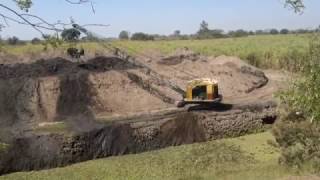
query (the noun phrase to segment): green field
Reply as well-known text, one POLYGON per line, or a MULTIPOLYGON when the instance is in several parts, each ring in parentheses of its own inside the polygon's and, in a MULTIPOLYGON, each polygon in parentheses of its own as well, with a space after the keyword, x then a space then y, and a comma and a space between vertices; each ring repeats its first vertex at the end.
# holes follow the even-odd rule
POLYGON ((273 136, 268 132, 231 139, 226 139, 204 143, 180 146, 134 155, 129 155, 90 161, 73 165, 63 168, 59 168, 35 172, 27 172, 17 173, 6 176, 0 177, 0 179, 89 179, 128 179, 132 180, 151 179, 182 179, 193 179, 197 180, 208 179, 241 179, 245 180, 252 179, 276 179, 294 175, 295 173, 278 164, 279 151, 268 143, 273 140, 273 136))
POLYGON ((208 40, 188 40, 166 41, 146 41, 142 42, 132 41, 120 41, 114 42, 117 46, 122 47, 133 54, 147 52, 150 50, 157 50, 164 54, 169 54, 180 48, 187 47, 190 49, 203 55, 212 56, 216 56, 223 55, 240 57, 241 59, 246 60, 250 63, 259 67, 266 68, 288 68, 298 61, 301 60, 307 51, 307 49, 311 35, 266 35, 264 36, 255 36, 239 38, 216 39, 208 40))
MULTIPOLYGON (((302 61, 308 49, 308 46, 311 35, 263 35, 259 36, 254 36, 239 38, 213 39, 209 40, 184 40, 162 41, 112 41, 113 45, 125 50, 132 55, 149 55, 151 51, 160 52, 166 55, 172 53, 177 49, 187 47, 190 49, 203 55, 212 56, 226 55, 231 56, 237 56, 244 60, 245 60, 254 65, 263 68, 273 68, 278 69, 283 68, 289 70, 294 70, 297 65, 302 61)), ((36 45, 26 44, 28 45, 14 46, 4 46, 2 49, 9 54, 16 55, 25 56, 29 54, 34 55, 42 51, 44 46, 40 45, 36 45)), ((104 52, 104 47, 99 43, 81 43, 77 45, 91 52, 104 52)), ((70 45, 63 44, 58 50, 66 49, 70 45)))

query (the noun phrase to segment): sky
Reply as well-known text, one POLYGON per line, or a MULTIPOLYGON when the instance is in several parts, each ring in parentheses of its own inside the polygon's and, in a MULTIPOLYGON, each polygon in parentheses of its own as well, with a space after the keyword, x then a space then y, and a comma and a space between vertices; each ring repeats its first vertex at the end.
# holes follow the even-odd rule
MULTIPOLYGON (((108 27, 90 27, 89 29, 104 37, 117 37, 121 30, 126 30, 131 33, 138 32, 143 32, 153 34, 172 34, 175 30, 179 30, 184 34, 191 34, 197 31, 202 20, 208 21, 210 29, 222 29, 226 31, 240 29, 251 30, 277 28, 277 29, 286 28, 290 29, 307 28, 314 28, 320 25, 320 0, 305 0, 306 9, 302 15, 295 14, 292 10, 285 9, 283 4, 284 0, 93 0, 94 3, 95 13, 93 13, 90 4, 76 5, 67 4, 64 0, 34 0, 34 4, 28 13, 37 15, 50 22, 55 22, 60 20, 68 23, 71 16, 78 24, 90 24, 95 23, 111 25, 108 27)), ((9 27, 4 28, 0 34, 3 39, 14 35, 22 39, 31 39, 34 37, 40 37, 41 35, 30 27, 13 23, 9 23, 9 27)), ((8 4, 10 7, 15 8, 14 4, 6 0, 0 0, 0 3, 8 4)), ((0 13, 4 13, 9 14, 4 9, 0 9, 0 13)))

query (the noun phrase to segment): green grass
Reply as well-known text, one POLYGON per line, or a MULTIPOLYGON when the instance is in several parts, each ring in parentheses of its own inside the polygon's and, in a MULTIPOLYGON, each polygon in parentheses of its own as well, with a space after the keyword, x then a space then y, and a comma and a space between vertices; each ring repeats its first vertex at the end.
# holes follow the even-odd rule
POLYGON ((59 133, 64 134, 69 134, 70 132, 66 124, 62 122, 58 122, 60 123, 47 124, 42 126, 35 127, 33 130, 34 132, 43 133, 48 133, 61 134, 59 133))
POLYGON ((303 58, 303 55, 306 53, 310 37, 310 35, 266 35, 262 36, 254 36, 239 38, 216 39, 208 40, 187 40, 165 41, 118 41, 113 43, 118 46, 127 49, 130 53, 135 54, 146 52, 149 50, 157 50, 164 54, 169 54, 180 48, 187 47, 196 52, 209 56, 217 56, 221 55, 236 56, 248 61, 252 64, 260 67, 269 68, 282 68, 295 62, 303 58))
MULTIPOLYGON (((187 47, 196 52, 209 56, 217 56, 221 55, 236 56, 248 61, 249 63, 262 68, 271 68, 293 70, 303 59, 308 49, 309 40, 311 35, 262 35, 260 36, 254 36, 239 38, 212 39, 210 40, 183 40, 161 41, 112 41, 113 45, 125 50, 132 55, 144 55, 148 56, 153 51, 160 52, 167 55, 174 52, 177 49, 187 47)), ((34 55, 43 51, 43 45, 36 45, 26 44, 28 45, 12 46, 4 46, 3 49, 9 54, 18 56, 31 54, 34 55)), ((106 49, 98 43, 81 43, 77 45, 84 48, 88 52, 99 53, 106 49)), ((65 50, 69 45, 65 44, 58 48, 58 50, 65 50)))
POLYGON ((0 152, 4 151, 7 147, 8 145, 4 143, 1 143, 0 141, 0 152))
POLYGON ((294 175, 294 173, 278 164, 279 153, 277 149, 266 142, 273 140, 273 136, 268 132, 243 137, 182 146, 169 148, 140 154, 106 158, 106 159, 95 160, 77 164, 63 168, 58 168, 49 170, 30 172, 17 173, 6 176, 0 177, 0 179, 114 179, 147 180, 151 179, 155 180, 159 179, 200 179, 235 179, 239 180, 258 179, 276 179, 294 175))

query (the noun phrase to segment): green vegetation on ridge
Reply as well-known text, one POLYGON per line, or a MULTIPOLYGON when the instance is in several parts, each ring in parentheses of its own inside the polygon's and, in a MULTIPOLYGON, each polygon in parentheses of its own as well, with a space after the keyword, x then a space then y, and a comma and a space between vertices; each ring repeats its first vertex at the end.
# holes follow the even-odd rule
MULTIPOLYGON (((212 56, 218 56, 222 55, 233 56, 237 56, 253 65, 263 68, 270 68, 292 70, 292 71, 296 70, 304 59, 308 51, 309 35, 262 35, 260 36, 253 36, 238 38, 212 39, 208 40, 184 40, 162 41, 112 41, 111 43, 115 46, 126 50, 130 55, 150 55, 150 52, 159 52, 165 55, 168 55, 172 53, 177 49, 187 47, 195 52, 200 53, 203 55, 212 56)), ((34 45, 30 44, 25 45, 15 46, 4 46, 3 49, 6 53, 16 56, 34 56, 43 51, 43 46, 39 44, 34 45)), ((86 53, 91 52, 93 53, 106 51, 100 43, 90 42, 83 43, 79 43, 77 46, 85 48, 86 53)), ((66 51, 64 50, 70 46, 67 43, 58 47, 57 51, 66 51)))
POLYGON ((114 44, 125 49, 130 53, 134 55, 146 52, 147 55, 150 50, 155 50, 167 55, 174 52, 177 49, 187 47, 192 50, 203 55, 212 56, 221 56, 219 55, 236 56, 247 61, 251 64, 263 68, 274 68, 278 69, 283 68, 290 70, 300 61, 302 61, 308 49, 309 37, 308 35, 267 35, 263 36, 254 36, 239 38, 213 39, 209 40, 186 40, 164 41, 115 41, 114 44))

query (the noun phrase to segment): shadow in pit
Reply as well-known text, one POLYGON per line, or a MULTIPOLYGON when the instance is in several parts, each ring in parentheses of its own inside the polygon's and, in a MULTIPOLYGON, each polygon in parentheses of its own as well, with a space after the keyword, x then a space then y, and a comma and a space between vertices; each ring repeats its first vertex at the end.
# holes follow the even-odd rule
POLYGON ((233 107, 233 105, 231 104, 219 103, 215 103, 213 104, 201 104, 189 107, 188 108, 188 112, 197 111, 210 111, 223 112, 231 110, 233 107))

